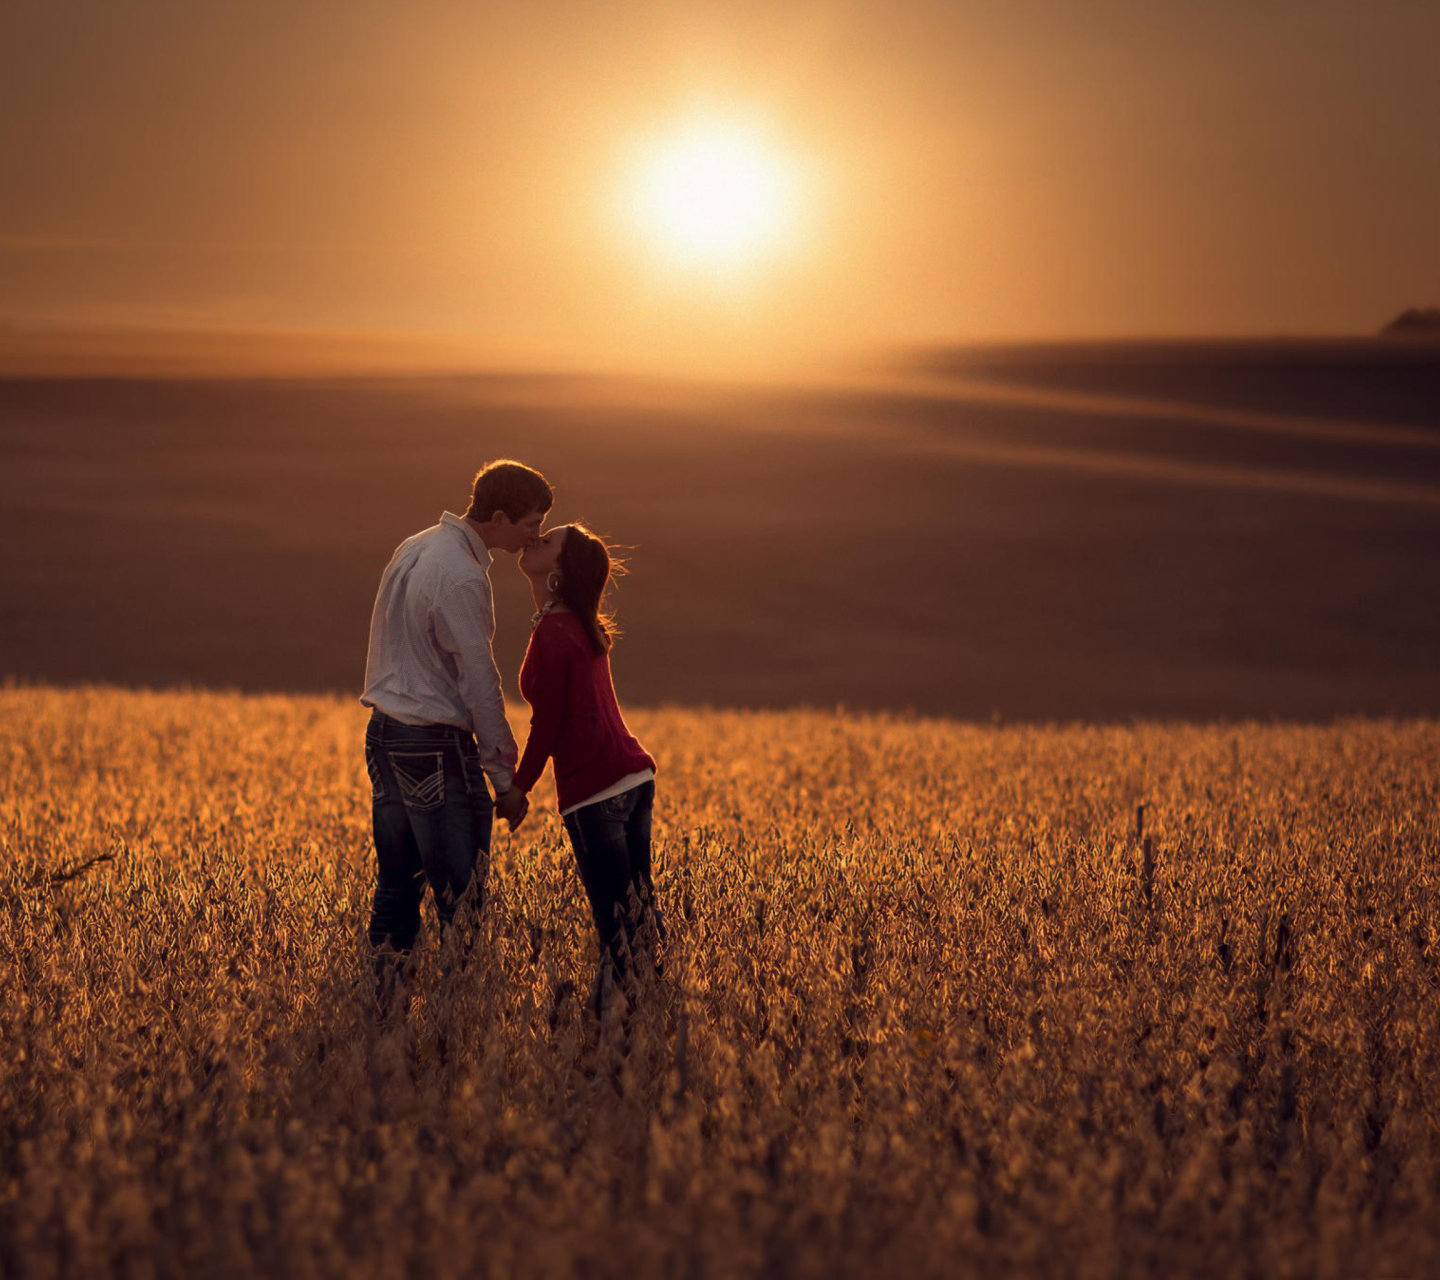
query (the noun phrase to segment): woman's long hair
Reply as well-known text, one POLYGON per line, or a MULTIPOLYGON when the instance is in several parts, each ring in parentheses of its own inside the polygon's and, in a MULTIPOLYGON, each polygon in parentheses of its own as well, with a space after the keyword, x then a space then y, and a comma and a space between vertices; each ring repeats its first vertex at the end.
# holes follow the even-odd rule
POLYGON ((608 654, 618 633, 613 617, 603 608, 603 597, 612 572, 612 559, 606 543, 579 523, 569 525, 558 556, 557 566, 560 582, 557 594, 561 602, 580 620, 597 654, 608 654))

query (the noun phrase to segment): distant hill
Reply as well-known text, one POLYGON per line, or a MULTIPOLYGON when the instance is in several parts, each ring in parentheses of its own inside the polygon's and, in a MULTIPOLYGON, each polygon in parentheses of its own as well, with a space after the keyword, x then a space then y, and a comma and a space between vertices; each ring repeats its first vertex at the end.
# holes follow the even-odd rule
POLYGON ((1384 327, 1381 332, 1388 335, 1427 335, 1440 337, 1440 306, 1429 308, 1411 308, 1404 311, 1384 327))

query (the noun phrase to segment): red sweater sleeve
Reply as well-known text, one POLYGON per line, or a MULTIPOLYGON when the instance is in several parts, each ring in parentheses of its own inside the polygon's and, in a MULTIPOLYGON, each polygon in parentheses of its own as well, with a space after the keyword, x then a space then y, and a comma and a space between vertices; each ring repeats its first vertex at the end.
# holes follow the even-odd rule
POLYGON ((523 755, 514 775, 513 785, 523 793, 528 793, 538 781, 558 744, 564 725, 572 656, 564 640, 542 625, 533 635, 531 645, 526 655, 527 683, 532 685, 534 696, 529 699, 532 710, 529 732, 523 755))

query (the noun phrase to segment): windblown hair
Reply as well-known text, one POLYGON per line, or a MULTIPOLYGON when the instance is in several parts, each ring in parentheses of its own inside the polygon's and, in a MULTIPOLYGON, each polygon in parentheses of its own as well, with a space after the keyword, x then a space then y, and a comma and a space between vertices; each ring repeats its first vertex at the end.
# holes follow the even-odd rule
POLYGON ((548 512, 553 504, 553 493, 550 485, 541 473, 516 461, 503 459, 489 463, 477 473, 473 482, 471 503, 466 515, 470 518, 483 522, 489 521, 497 510, 502 512, 512 521, 518 521, 533 511, 548 512))
MULTIPOLYGON (((612 573, 612 557, 604 541, 580 523, 568 527, 557 561, 560 585, 557 593, 561 601, 582 623, 597 654, 609 653, 619 632, 613 617, 604 607, 604 594, 612 573)), ((613 566, 617 571, 622 567, 616 562, 613 566)))

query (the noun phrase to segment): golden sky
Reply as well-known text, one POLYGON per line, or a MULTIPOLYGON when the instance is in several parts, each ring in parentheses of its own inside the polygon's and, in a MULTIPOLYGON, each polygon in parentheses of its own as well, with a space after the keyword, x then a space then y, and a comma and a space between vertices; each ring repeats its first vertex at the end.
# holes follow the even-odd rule
POLYGON ((7 0, 0 18, 0 321, 19 326, 312 330, 351 334, 418 334, 556 360, 682 351, 1058 337, 1369 332, 1405 305, 1440 302, 1440 5, 1430 0, 1091 0, 1010 0, 1005 4, 931 0, 692 3, 441 0, 7 0), (758 140, 785 183, 783 219, 744 262, 687 261, 662 251, 663 230, 633 207, 634 176, 648 149, 716 124, 758 140))

